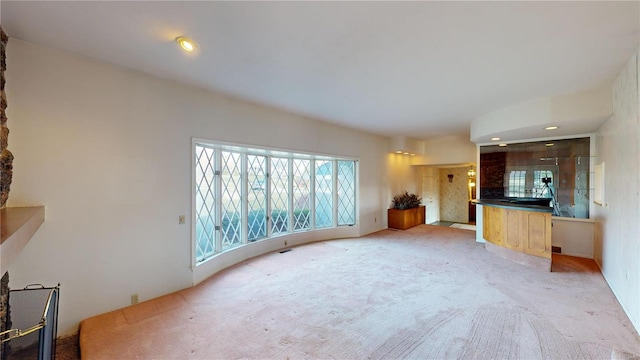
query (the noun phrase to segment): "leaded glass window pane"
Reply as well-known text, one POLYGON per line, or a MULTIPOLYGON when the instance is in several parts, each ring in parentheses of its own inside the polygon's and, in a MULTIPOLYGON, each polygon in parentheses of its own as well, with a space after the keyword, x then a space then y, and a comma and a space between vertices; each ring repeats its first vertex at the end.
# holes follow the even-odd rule
POLYGON ((216 250, 215 245, 216 226, 215 207, 216 198, 215 197, 214 185, 215 179, 214 163, 215 149, 197 145, 195 147, 195 184, 196 188, 195 193, 195 233, 196 261, 200 262, 214 254, 216 250))
POLYGON ((337 161, 337 221, 338 225, 351 225, 355 224, 355 161, 337 161))
POLYGON ((513 197, 525 197, 526 181, 526 171, 522 170, 516 170, 514 171, 510 171, 509 175, 508 186, 508 195, 506 196, 513 197))
POLYGON ((551 193, 554 185, 553 172, 549 170, 534 170, 533 187, 533 192, 534 197, 539 197, 541 198, 546 197, 550 198, 553 197, 551 193))
POLYGON ((241 154, 235 152, 221 151, 221 180, 222 184, 221 199, 222 231, 222 251, 241 245, 241 186, 242 182, 241 169, 241 154))
POLYGON ((248 184, 247 197, 248 212, 247 217, 247 237, 248 241, 254 241, 266 237, 267 233, 266 209, 267 203, 267 160, 266 156, 247 155, 247 180, 248 184))
POLYGON ((333 168, 334 162, 326 160, 315 160, 315 224, 316 228, 320 228, 329 227, 333 225, 333 172, 333 168))
POLYGON ((311 164, 310 160, 302 159, 293 159, 293 209, 294 231, 302 230, 310 228, 310 211, 311 207, 310 194, 310 172, 311 164))
POLYGON ((289 210, 289 187, 288 183, 289 161, 288 159, 272 157, 271 160, 270 183, 270 188, 271 192, 270 196, 271 202, 271 233, 274 235, 280 234, 288 232, 289 210))

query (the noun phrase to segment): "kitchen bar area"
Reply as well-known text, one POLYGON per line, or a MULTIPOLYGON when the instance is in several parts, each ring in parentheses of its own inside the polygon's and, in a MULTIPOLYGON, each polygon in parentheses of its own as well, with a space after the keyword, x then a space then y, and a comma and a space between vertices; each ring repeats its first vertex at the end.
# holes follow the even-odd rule
POLYGON ((551 271, 552 252, 551 237, 551 216, 553 208, 549 206, 549 199, 531 198, 506 198, 500 199, 476 200, 477 204, 482 205, 483 237, 486 241, 485 248, 492 253, 515 262, 547 271, 551 271))

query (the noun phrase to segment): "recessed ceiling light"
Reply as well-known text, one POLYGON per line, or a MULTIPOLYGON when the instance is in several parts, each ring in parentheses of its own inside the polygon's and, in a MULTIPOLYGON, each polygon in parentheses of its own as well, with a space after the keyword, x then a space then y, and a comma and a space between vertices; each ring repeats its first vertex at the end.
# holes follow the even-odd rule
POLYGON ((506 147, 508 145, 504 143, 499 144, 498 146, 502 147, 506 147))
POLYGON ((549 126, 544 129, 546 130, 553 130, 558 129, 558 126, 549 126))
POLYGON ((187 37, 182 36, 176 38, 176 41, 185 51, 190 52, 194 51, 198 46, 198 44, 193 40, 187 37))
POLYGON ((410 156, 415 156, 415 153, 411 153, 410 156))
POLYGON ((555 144, 553 143, 546 143, 545 145, 548 147, 552 146, 555 144))
POLYGON ((490 139, 492 140, 490 141, 498 141, 502 139, 499 137, 494 137, 490 139))
POLYGON ((404 155, 409 155, 409 153, 408 152, 404 152, 404 155))
POLYGON ((396 151, 396 153, 400 154, 404 153, 400 150, 396 151))

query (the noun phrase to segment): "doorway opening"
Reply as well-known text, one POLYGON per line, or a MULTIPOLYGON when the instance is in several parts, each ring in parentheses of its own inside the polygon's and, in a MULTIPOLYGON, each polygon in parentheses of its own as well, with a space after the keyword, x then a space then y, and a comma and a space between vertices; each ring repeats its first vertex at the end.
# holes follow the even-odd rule
POLYGON ((475 197, 475 164, 465 163, 439 166, 421 166, 420 170, 421 178, 421 185, 423 202, 426 206, 426 224, 453 227, 459 227, 463 225, 470 228, 475 225, 475 205, 472 201, 475 197))

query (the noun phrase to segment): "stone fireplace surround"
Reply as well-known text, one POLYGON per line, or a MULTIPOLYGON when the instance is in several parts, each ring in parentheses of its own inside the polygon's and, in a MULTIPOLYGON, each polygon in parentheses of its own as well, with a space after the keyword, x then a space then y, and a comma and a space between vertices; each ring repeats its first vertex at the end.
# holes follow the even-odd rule
MULTIPOLYGON (((8 311, 8 302, 9 288, 8 284, 9 280, 9 276, 8 272, 5 272, 0 281, 0 332, 10 329, 12 325, 10 315, 8 311)), ((0 360, 4 360, 5 358, 4 354, 6 354, 5 348, 6 344, 0 344, 0 360)))
MULTIPOLYGON (((12 324, 9 306, 9 277, 8 268, 11 263, 18 255, 44 221, 44 206, 24 207, 6 207, 12 180, 14 155, 8 149, 8 140, 9 130, 7 124, 6 108, 8 104, 5 92, 6 48, 9 38, 0 25, 0 278, 0 333, 11 328, 12 324)), ((4 360, 9 352, 9 343, 0 344, 0 360, 4 360)))
MULTIPOLYGON (((6 125, 7 119, 5 111, 7 104, 6 97, 4 89, 5 85, 6 55, 6 45, 9 38, 0 26, 0 209, 5 207, 11 182, 13 154, 7 149, 9 129, 6 125)), ((9 289, 8 285, 9 279, 9 273, 4 271, 0 273, 1 278, 0 285, 0 333, 11 328, 11 321, 8 309, 8 303, 9 289)), ((6 353, 4 344, 0 344, 0 360, 4 359, 6 353)), ((5 250, 0 247, 0 262, 2 262, 2 250, 5 250)), ((2 228, 3 220, 4 219, 0 218, 0 228, 2 228)))

